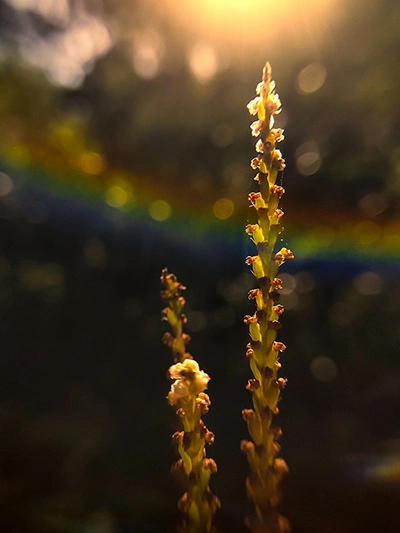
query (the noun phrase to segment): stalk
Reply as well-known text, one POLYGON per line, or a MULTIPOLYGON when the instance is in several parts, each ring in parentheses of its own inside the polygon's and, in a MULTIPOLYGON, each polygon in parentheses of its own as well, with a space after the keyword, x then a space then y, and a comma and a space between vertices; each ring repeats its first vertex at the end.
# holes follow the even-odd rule
POLYGON ((163 337, 163 342, 169 346, 172 352, 175 364, 170 367, 168 372, 172 385, 167 397, 169 403, 177 408, 176 413, 180 421, 182 430, 174 433, 172 439, 181 458, 173 465, 173 470, 181 475, 185 481, 186 491, 177 504, 182 514, 177 533, 210 533, 215 531, 212 524, 213 516, 220 504, 218 498, 212 494, 209 485, 211 474, 217 472, 217 466, 214 460, 206 457, 205 446, 214 442, 214 434, 207 429, 201 417, 208 412, 210 404, 209 396, 205 393, 210 377, 200 369, 198 364, 186 350, 186 346, 190 339, 189 335, 183 332, 183 326, 186 322, 186 317, 183 313, 185 300, 180 293, 186 288, 179 282, 174 274, 170 274, 164 269, 160 278, 164 288, 160 296, 167 306, 162 312, 162 319, 168 322, 172 333, 166 332, 163 337))
POLYGON ((243 321, 248 325, 250 338, 246 353, 253 375, 246 387, 252 394, 253 409, 243 409, 242 415, 247 424, 252 441, 245 440, 241 442, 241 448, 246 454, 250 468, 250 473, 246 481, 248 497, 254 502, 256 516, 246 522, 252 533, 281 533, 290 531, 289 522, 277 510, 281 497, 279 485, 282 477, 288 470, 286 463, 279 455, 280 448, 278 441, 283 431, 273 424, 273 418, 278 412, 278 403, 281 391, 288 381, 277 375, 280 368, 279 355, 285 348, 285 344, 276 341, 278 331, 281 327, 279 320, 284 308, 278 302, 282 282, 277 276, 278 270, 285 260, 294 258, 292 252, 284 247, 278 252, 274 251, 278 235, 283 231, 281 224, 283 212, 278 206, 284 191, 283 187, 276 185, 277 176, 285 167, 285 162, 276 146, 283 138, 283 130, 274 128, 274 116, 282 110, 279 97, 275 92, 275 84, 271 79, 271 68, 268 62, 263 69, 262 80, 258 85, 256 91, 257 96, 247 106, 251 115, 257 115, 257 120, 251 124, 252 135, 259 138, 255 146, 256 154, 249 165, 258 172, 255 178, 260 190, 249 194, 250 206, 256 210, 257 223, 246 225, 246 233, 250 235, 256 247, 257 255, 247 257, 246 263, 252 267, 252 271, 258 283, 258 288, 249 291, 248 297, 255 302, 256 310, 252 316, 246 315, 243 321))

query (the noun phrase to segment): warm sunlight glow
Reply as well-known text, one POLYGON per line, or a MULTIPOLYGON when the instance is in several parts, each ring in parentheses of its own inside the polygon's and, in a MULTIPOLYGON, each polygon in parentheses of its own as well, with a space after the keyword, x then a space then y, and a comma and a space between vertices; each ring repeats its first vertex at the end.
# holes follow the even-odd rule
POLYGON ((233 49, 242 52, 242 58, 251 61, 256 56, 258 62, 258 54, 270 55, 270 50, 274 50, 283 45, 293 46, 293 42, 304 44, 304 37, 309 39, 310 31, 310 25, 317 26, 312 28, 313 40, 316 36, 323 39, 325 35, 324 29, 333 19, 335 13, 334 8, 339 0, 280 0, 279 2, 270 0, 188 0, 181 2, 174 0, 166 0, 168 15, 177 30, 193 42, 202 40, 213 46, 218 46, 217 52, 225 55, 225 60, 229 61, 229 57, 233 49), (253 48, 253 54, 249 53, 253 48))
POLYGON ((160 69, 161 60, 164 54, 165 48, 163 39, 160 33, 153 29, 148 29, 146 30, 136 31, 134 36, 133 57, 133 66, 136 73, 141 77, 145 79, 150 79, 155 77, 158 73, 160 69))
POLYGON ((211 46, 200 43, 197 43, 190 51, 188 56, 189 66, 191 72, 199 82, 204 83, 212 79, 216 74, 218 67, 217 58, 214 50, 211 46))
MULTIPOLYGON (((107 53, 112 44, 110 32, 104 23, 100 19, 82 12, 60 31, 55 31, 46 36, 28 33, 20 45, 20 53, 28 63, 43 70, 51 82, 57 85, 73 89, 78 88, 82 83, 86 76, 92 69, 96 59, 107 53)), ((48 11, 48 19, 50 23, 53 19, 51 15, 62 17, 60 13, 48 11)), ((49 4, 42 0, 37 5, 43 8, 49 4)), ((18 0, 22 6, 24 0, 18 0)), ((53 1, 52 5, 57 5, 53 1)))

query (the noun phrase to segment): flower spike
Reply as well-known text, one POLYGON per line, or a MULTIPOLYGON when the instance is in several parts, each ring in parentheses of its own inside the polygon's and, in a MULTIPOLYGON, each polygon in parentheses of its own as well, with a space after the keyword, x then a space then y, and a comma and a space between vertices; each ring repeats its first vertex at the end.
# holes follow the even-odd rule
POLYGON ((163 337, 162 341, 171 348, 175 363, 169 369, 168 374, 172 383, 167 398, 170 405, 177 408, 176 413, 183 427, 183 431, 175 432, 172 438, 173 442, 177 448, 180 458, 173 467, 173 472, 179 472, 186 477, 187 490, 178 503, 178 507, 182 514, 182 519, 178 529, 179 533, 211 533, 215 530, 212 525, 213 516, 220 504, 218 498, 212 494, 208 484, 211 475, 218 470, 214 460, 206 457, 205 446, 214 442, 214 434, 206 428, 201 417, 208 412, 210 404, 209 396, 205 393, 210 377, 200 369, 199 365, 186 350, 186 346, 191 338, 183 332, 183 326, 186 320, 183 310, 185 301, 181 294, 185 287, 179 283, 175 275, 164 269, 161 275, 161 281, 164 288, 161 292, 161 298, 167 306, 162 312, 162 319, 168 321, 172 333, 166 332, 163 337))
POLYGON ((246 315, 244 321, 248 326, 251 340, 246 352, 254 378, 249 380, 246 387, 252 395, 253 409, 242 410, 243 419, 247 422, 249 433, 253 441, 242 441, 241 446, 247 457, 251 471, 246 482, 248 496, 254 503, 256 514, 254 518, 248 519, 247 524, 252 533, 285 533, 291 530, 288 522, 277 510, 280 499, 279 482, 288 469, 284 460, 277 456, 281 448, 277 442, 281 434, 281 429, 272 425, 273 416, 278 413, 278 403, 281 391, 286 385, 287 380, 277 376, 281 365, 278 359, 280 354, 286 347, 282 342, 276 341, 277 334, 281 326, 279 319, 284 310, 283 306, 277 303, 282 283, 276 276, 279 268, 285 261, 294 258, 293 253, 285 247, 275 252, 276 238, 283 230, 281 223, 284 212, 277 206, 285 190, 276 184, 277 176, 286 166, 280 150, 275 146, 284 139, 282 128, 273 129, 274 116, 281 111, 281 103, 279 97, 275 92, 275 84, 271 79, 271 68, 268 62, 264 68, 262 78, 256 89, 257 97, 247 105, 250 115, 257 115, 257 119, 251 125, 251 134, 258 138, 255 147, 256 154, 250 164, 253 169, 258 171, 255 181, 259 183, 259 192, 250 192, 249 197, 250 206, 256 209, 257 223, 246 225, 246 233, 252 237, 257 249, 257 255, 247 257, 246 260, 258 282, 259 288, 250 290, 248 296, 256 304, 256 311, 252 316, 246 315))

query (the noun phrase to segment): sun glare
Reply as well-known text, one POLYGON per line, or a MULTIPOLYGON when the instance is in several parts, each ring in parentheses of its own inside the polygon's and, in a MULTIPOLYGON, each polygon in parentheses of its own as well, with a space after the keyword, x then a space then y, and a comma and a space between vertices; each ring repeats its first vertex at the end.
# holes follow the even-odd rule
POLYGON ((297 41, 310 33, 310 26, 318 25, 321 37, 324 27, 332 20, 335 7, 339 0, 282 0, 278 1, 266 0, 188 0, 182 3, 175 0, 166 0, 168 15, 172 22, 191 39, 206 41, 208 39, 211 45, 219 47, 219 52, 228 53, 233 50, 240 50, 247 59, 252 59, 249 53, 251 47, 258 62, 258 53, 267 53, 272 49, 284 45, 286 41, 297 41))

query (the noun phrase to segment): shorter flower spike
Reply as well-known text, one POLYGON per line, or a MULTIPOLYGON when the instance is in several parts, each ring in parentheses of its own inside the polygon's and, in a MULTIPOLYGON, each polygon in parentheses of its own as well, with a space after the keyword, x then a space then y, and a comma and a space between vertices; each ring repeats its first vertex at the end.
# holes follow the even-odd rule
POLYGON ((208 483, 211 475, 218 470, 214 460, 206 457, 205 446, 214 443, 214 434, 206 428, 201 417, 208 412, 210 404, 209 396, 204 392, 207 388, 210 376, 200 369, 199 365, 185 349, 191 337, 182 331, 186 318, 182 313, 186 301, 180 294, 186 288, 179 283, 175 275, 164 269, 161 276, 161 281, 163 285, 161 296, 167 306, 162 313, 162 318, 168 322, 172 332, 165 332, 162 341, 171 349, 175 363, 169 368, 168 375, 172 383, 167 397, 169 404, 177 408, 176 413, 184 430, 175 432, 172 438, 180 457, 173 467, 173 471, 184 477, 187 490, 178 503, 178 507, 182 514, 182 521, 178 529, 180 533, 209 533, 213 531, 212 522, 214 513, 219 507, 219 499, 210 492, 208 483))

